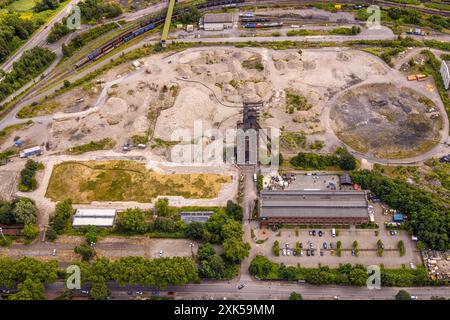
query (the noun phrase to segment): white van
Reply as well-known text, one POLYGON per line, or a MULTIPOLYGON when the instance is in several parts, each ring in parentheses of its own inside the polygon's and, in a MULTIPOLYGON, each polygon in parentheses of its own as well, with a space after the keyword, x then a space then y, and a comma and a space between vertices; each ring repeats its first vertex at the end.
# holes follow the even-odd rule
POLYGON ((332 228, 331 232, 331 236, 334 237, 336 236, 336 232, 335 228, 332 228))
POLYGON ((257 175, 256 172, 253 176, 254 182, 257 182, 257 175))

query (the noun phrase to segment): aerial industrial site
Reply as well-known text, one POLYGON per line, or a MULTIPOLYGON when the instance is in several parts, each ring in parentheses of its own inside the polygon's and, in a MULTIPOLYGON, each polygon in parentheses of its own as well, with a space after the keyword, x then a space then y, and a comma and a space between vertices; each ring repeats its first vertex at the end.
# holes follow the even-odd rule
POLYGON ((450 30, 450 5, 440 1, 261 1, 234 0, 134 1, 76 0, 56 1, 13 0, 0 3, 0 35, 16 39, 0 51, 0 300, 441 300, 450 299, 450 140, 449 136, 450 30), (24 32, 19 34, 13 27, 23 24, 24 32), (81 269, 81 283, 74 278, 81 269))

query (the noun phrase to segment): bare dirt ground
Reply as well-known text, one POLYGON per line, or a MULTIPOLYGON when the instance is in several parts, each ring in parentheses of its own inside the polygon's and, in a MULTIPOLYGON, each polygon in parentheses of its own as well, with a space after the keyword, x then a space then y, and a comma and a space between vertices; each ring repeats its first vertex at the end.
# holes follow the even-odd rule
MULTIPOLYGON (((296 153, 303 149, 309 149, 310 144, 316 140, 325 141, 324 152, 330 151, 342 143, 333 133, 328 121, 330 107, 335 103, 333 99, 342 92, 355 86, 376 81, 389 83, 404 82, 402 73, 392 70, 378 58, 365 52, 346 48, 328 48, 297 50, 274 50, 259 48, 210 47, 189 49, 179 53, 156 55, 139 60, 140 66, 136 69, 130 63, 114 68, 85 87, 69 91, 57 99, 66 107, 56 114, 46 128, 46 122, 36 124, 28 129, 17 132, 18 136, 23 136, 29 145, 41 145, 49 141, 51 153, 61 153, 73 146, 109 138, 117 142, 115 150, 120 150, 122 145, 130 142, 133 135, 151 138, 149 144, 152 148, 149 152, 162 159, 170 160, 171 141, 180 141, 179 129, 187 130, 194 137, 195 121, 201 122, 202 130, 217 129, 223 135, 226 129, 235 129, 237 121, 242 118, 242 101, 264 101, 264 108, 261 113, 261 126, 281 128, 284 133, 304 133, 306 141, 301 145, 283 145, 285 153, 296 153), (294 108, 290 112, 286 106, 289 92, 303 98, 308 108, 294 108), (78 98, 85 99, 77 103, 78 98)), ((424 84, 406 84, 423 94, 424 84)), ((428 92, 427 97, 436 102, 437 92, 428 92)), ((10 146, 12 142, 7 140, 2 147, 10 146)))
POLYGON ((442 126, 441 118, 432 119, 430 110, 438 110, 432 101, 413 90, 405 88, 400 88, 387 84, 373 84, 365 86, 360 86, 353 90, 348 91, 338 98, 330 114, 332 121, 332 126, 338 137, 356 150, 362 152, 372 151, 375 155, 387 157, 402 156, 428 150, 439 142, 440 138, 439 131, 442 126))

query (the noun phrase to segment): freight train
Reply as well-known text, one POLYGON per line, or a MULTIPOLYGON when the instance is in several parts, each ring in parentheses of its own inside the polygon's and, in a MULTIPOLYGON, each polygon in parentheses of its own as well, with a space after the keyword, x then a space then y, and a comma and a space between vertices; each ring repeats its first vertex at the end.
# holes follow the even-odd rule
MULTIPOLYGON (((165 19, 165 15, 161 15, 145 21, 141 22, 138 26, 131 30, 118 36, 104 45, 99 49, 88 55, 79 61, 75 64, 75 68, 78 68, 82 66, 91 61, 97 60, 100 57, 126 42, 127 42, 140 35, 155 28, 164 23, 165 19)), ((196 9, 203 9, 211 7, 228 5, 242 3, 246 0, 215 0, 209 1, 196 5, 196 9)), ((175 18, 187 10, 187 8, 177 10, 173 15, 173 18, 175 18)))
POLYGON ((243 25, 244 28, 266 28, 277 27, 281 27, 283 26, 283 22, 273 22, 271 23, 248 23, 243 25))

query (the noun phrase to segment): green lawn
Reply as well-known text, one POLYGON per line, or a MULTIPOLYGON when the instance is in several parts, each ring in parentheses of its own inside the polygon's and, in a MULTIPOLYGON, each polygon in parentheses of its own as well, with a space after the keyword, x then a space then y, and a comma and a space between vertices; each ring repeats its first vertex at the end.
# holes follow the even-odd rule
POLYGON ((17 12, 33 11, 32 10, 35 6, 37 1, 35 0, 17 0, 9 5, 7 8, 17 12))

